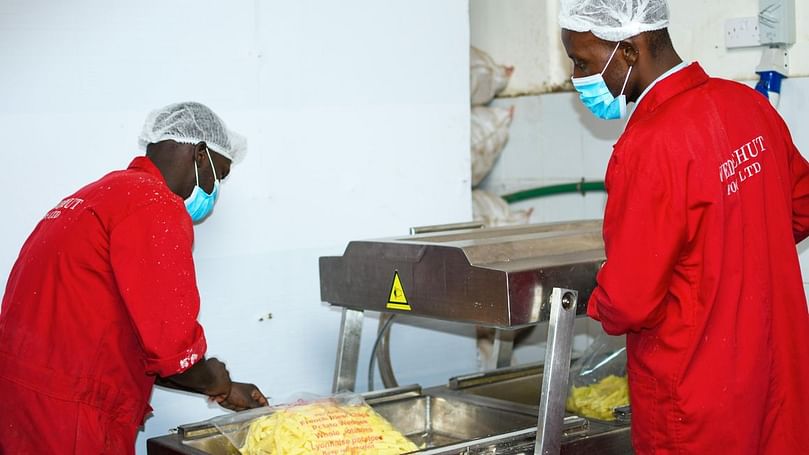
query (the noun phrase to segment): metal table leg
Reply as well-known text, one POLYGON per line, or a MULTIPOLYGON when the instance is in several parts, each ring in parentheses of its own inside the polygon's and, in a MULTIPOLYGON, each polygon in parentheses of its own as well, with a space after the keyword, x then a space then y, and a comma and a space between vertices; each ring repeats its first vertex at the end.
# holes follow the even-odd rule
POLYGON ((577 291, 558 288, 554 288, 551 295, 551 303, 544 372, 539 407, 539 414, 535 449, 533 454, 550 455, 560 454, 565 408, 565 403, 568 392, 568 382, 576 307, 578 295, 577 291))
POLYGON ((332 393, 336 393, 354 391, 358 367, 360 345, 364 313, 360 310, 355 310, 344 308, 342 311, 342 317, 339 336, 332 393))

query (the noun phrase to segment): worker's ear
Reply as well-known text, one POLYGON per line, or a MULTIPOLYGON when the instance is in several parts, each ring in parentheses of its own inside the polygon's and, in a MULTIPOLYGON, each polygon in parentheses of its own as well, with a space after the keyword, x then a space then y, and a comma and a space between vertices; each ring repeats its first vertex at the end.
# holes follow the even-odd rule
POLYGON ((637 45, 631 37, 630 39, 624 40, 620 42, 619 54, 621 55, 628 66, 634 66, 637 62, 639 55, 639 50, 637 45))
POLYGON ((207 144, 203 141, 202 141, 194 145, 194 158, 200 168, 204 167, 207 163, 209 164, 207 153, 207 144))

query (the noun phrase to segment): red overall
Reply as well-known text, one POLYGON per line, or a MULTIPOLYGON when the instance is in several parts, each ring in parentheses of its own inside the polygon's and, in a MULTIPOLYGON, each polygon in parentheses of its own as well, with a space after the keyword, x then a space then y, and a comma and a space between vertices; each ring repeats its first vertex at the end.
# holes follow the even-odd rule
POLYGON ((639 104, 612 155, 606 177, 608 196, 603 232, 608 260, 598 276, 598 286, 589 302, 589 313, 611 334, 626 334, 631 404, 633 445, 638 454, 809 454, 809 431, 804 430, 809 401, 809 319, 795 243, 809 234, 809 166, 794 145, 786 125, 764 96, 741 84, 708 77, 696 63, 658 82, 639 104))
POLYGON ((157 168, 147 157, 138 157, 127 170, 113 172, 62 201, 41 220, 24 245, 10 275, 2 303, 0 318, 0 445, 1 454, 133 454, 136 431, 151 408, 147 405, 156 375, 168 376, 184 371, 205 354, 206 344, 203 331, 197 320, 199 299, 192 256, 193 226, 182 199, 171 192, 157 168))

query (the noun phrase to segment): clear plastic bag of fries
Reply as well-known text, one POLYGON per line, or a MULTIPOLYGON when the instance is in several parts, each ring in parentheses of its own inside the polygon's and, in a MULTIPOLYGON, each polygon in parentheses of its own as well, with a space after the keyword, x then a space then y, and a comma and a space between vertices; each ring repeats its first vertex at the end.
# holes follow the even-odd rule
POLYGON ((624 338, 600 334, 578 360, 571 366, 570 383, 570 390, 566 403, 566 409, 581 416, 607 421, 615 420, 614 408, 629 405, 629 394, 626 369, 626 355, 624 338))
POLYGON ((324 398, 302 399, 290 404, 255 409, 215 418, 211 423, 244 455, 315 455, 343 455, 400 454, 417 451, 417 447, 385 419, 374 411, 360 396, 351 394, 324 398))

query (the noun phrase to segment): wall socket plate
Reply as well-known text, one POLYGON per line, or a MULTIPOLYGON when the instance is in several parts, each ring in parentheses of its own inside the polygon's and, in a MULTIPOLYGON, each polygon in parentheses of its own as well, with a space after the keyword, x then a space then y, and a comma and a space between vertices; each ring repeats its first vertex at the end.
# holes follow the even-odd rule
POLYGON ((766 45, 779 45, 783 44, 790 45, 796 43, 796 31, 795 0, 759 0, 759 13, 760 43, 766 45))
POLYGON ((741 17, 739 18, 733 18, 725 20, 725 47, 729 49, 751 47, 757 47, 761 45, 760 40, 759 17, 741 17))

